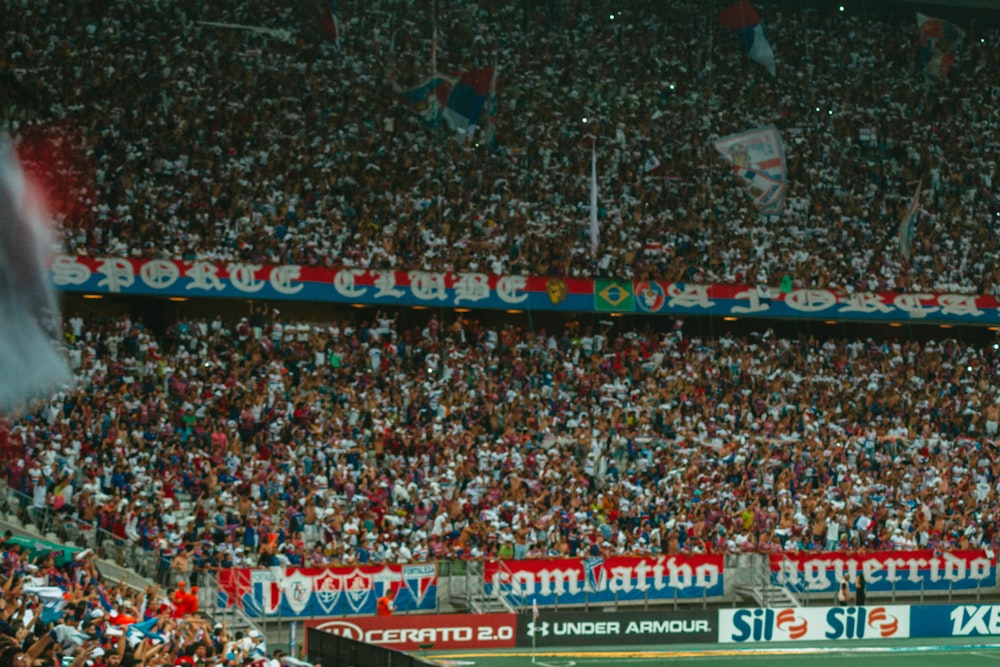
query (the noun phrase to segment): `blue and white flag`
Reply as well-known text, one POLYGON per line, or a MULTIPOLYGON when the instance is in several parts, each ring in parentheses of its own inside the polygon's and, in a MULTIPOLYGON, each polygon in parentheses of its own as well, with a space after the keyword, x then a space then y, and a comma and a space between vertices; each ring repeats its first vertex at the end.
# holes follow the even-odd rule
POLYGON ((463 133, 468 132, 470 128, 479 124, 479 120, 489 95, 493 79, 494 70, 490 67, 474 69, 464 72, 459 79, 453 86, 446 105, 442 112, 445 119, 456 132, 463 133))
POLYGON ((393 86, 396 92, 400 95, 401 101, 430 124, 435 124, 440 121, 443 110, 447 104, 453 90, 455 79, 439 72, 412 88, 404 89, 395 84, 393 86))
POLYGON ((955 62, 957 52, 961 46, 965 35, 964 31, 949 22, 917 13, 917 23, 919 32, 920 52, 920 64, 927 76, 936 79, 944 79, 955 62))
POLYGON ((722 156, 730 163, 733 174, 741 180, 752 196, 756 207, 763 213, 771 215, 779 215, 784 206, 787 192, 786 174, 787 168, 780 135, 776 127, 771 125, 740 133, 726 136, 715 140, 713 144, 722 156))
POLYGON ((772 76, 776 76, 776 70, 773 50, 765 34, 760 15, 749 0, 742 0, 732 4, 719 13, 720 22, 725 27, 734 31, 739 38, 744 51, 750 59, 764 67, 772 76))
POLYGON ((603 568, 604 562, 603 557, 593 557, 584 560, 583 564, 585 573, 585 578, 586 584, 591 591, 595 592, 603 590, 606 584, 606 573, 603 568))
POLYGON ((911 256, 913 239, 916 224, 920 210, 920 198, 922 183, 919 184, 915 194, 910 204, 899 223, 898 234, 901 254, 905 260, 909 261, 911 256))

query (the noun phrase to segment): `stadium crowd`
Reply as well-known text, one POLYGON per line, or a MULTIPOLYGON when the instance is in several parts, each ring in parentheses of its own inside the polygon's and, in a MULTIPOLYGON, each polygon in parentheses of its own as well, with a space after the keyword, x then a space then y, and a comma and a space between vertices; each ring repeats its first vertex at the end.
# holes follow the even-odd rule
POLYGON ((73 253, 440 270, 762 284, 861 289, 996 293, 999 207, 994 190, 999 86, 990 78, 1000 54, 996 29, 972 25, 957 10, 947 17, 966 33, 947 79, 931 80, 920 68, 914 14, 805 11, 806 3, 771 3, 763 17, 778 65, 776 78, 742 54, 736 37, 721 27, 716 13, 726 3, 679 0, 623 4, 594 0, 462 3, 439 1, 436 14, 408 1, 341 2, 338 44, 322 31, 321 2, 282 7, 258 0, 228 6, 174 0, 143 4, 106 0, 71 7, 45 0, 24 3, 0 48, 6 96, 0 96, 0 122, 12 130, 27 157, 53 178, 66 244, 73 253), (496 146, 490 147, 485 119, 471 136, 456 142, 401 103, 393 85, 414 87, 431 73, 497 67, 496 146), (713 138, 771 123, 782 132, 788 164, 788 204, 780 217, 760 217, 711 144, 713 138), (588 228, 590 135, 597 137, 601 246, 592 258, 588 228), (894 231, 921 180, 923 195, 911 262, 902 260, 894 231))
POLYGON ((9 486, 33 497, 34 512, 55 512, 63 522, 82 520, 172 560, 173 580, 196 586, 201 572, 236 565, 414 562, 433 559, 845 549, 995 548, 1000 466, 995 451, 1000 409, 994 385, 998 349, 956 343, 788 340, 768 334, 703 341, 680 334, 569 326, 559 333, 490 327, 460 319, 445 327, 433 315, 419 327, 402 329, 382 312, 370 322, 317 325, 272 321, 257 311, 252 319, 181 322, 159 338, 137 321, 70 319, 66 338, 79 384, 13 423, 9 436, 19 453, 6 469, 9 486))
MULTIPOLYGON (((80 254, 779 284, 838 288, 997 293, 996 106, 997 33, 967 25, 964 46, 947 80, 931 81, 918 69, 914 20, 775 9, 764 16, 779 68, 774 79, 745 57, 702 2, 671 0, 614 6, 601 1, 440 3, 437 17, 406 2, 341 3, 339 46, 322 33, 319 7, 284 8, 253 0, 231 7, 178 0, 69 2, 12 0, 14 23, 0 37, 0 122, 47 181, 69 252, 80 254), (413 86, 433 71, 498 66, 495 147, 483 127, 457 142, 401 104, 392 84, 413 86), (759 217, 710 144, 712 138, 770 123, 781 130, 788 159, 789 201, 780 218, 759 217), (902 261, 894 232, 917 182, 923 182, 923 209, 910 261, 902 261), (587 223, 590 141, 597 136, 602 242, 592 258, 587 223)), ((673 333, 573 326, 549 332, 434 319, 407 329, 388 316, 333 325, 277 321, 259 307, 241 322, 185 320, 161 336, 133 319, 71 318, 65 340, 76 383, 8 424, 0 435, 7 485, 30 499, 30 518, 98 527, 116 539, 133 541, 170 564, 170 591, 134 591, 102 582, 87 555, 57 565, 50 554, 25 555, 10 542, 0 547, 0 667, 46 657, 65 665, 287 662, 249 635, 229 637, 185 604, 185 591, 216 569, 239 565, 412 562, 435 559, 842 549, 996 548, 999 483, 997 346, 755 336, 704 340, 673 333), (142 618, 142 635, 121 629, 142 618)))
POLYGON ((310 667, 281 650, 269 651, 259 630, 228 632, 225 622, 213 624, 197 607, 197 597, 180 585, 166 592, 152 587, 136 591, 124 581, 115 585, 102 577, 94 562, 94 552, 88 550, 68 559, 60 552, 23 547, 8 531, 0 542, 0 663, 5 667, 20 667, 37 664, 59 667, 131 667, 141 665, 206 667, 210 664, 263 667, 310 667))

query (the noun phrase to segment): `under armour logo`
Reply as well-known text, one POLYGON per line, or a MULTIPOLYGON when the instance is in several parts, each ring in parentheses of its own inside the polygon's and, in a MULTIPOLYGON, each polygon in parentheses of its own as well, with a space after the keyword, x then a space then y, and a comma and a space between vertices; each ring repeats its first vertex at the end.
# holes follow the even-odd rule
POLYGON ((549 634, 549 623, 545 622, 537 623, 533 622, 529 622, 527 629, 527 636, 532 637, 536 636, 547 637, 549 634))

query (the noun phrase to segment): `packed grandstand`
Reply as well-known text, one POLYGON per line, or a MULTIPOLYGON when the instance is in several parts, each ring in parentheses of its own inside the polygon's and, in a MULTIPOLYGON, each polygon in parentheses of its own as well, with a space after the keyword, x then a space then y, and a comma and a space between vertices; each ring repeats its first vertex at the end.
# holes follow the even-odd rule
MULTIPOLYGON (((997 295, 1000 205, 995 191, 998 31, 948 15, 964 32, 951 69, 928 76, 911 11, 815 8, 808 1, 761 7, 776 67, 775 75, 742 53, 739 41, 701 1, 438 4, 434 14, 402 2, 341 3, 332 25, 315 2, 284 8, 255 0, 232 6, 166 0, 149 3, 105 0, 91 3, 8 2, 19 11, 0 48, 0 122, 49 191, 66 252, 79 257, 150 258, 632 280, 997 295), (763 216, 712 142, 767 124, 781 132, 788 168, 784 208, 763 216), (457 75, 491 67, 489 119, 459 137, 401 95, 441 72, 457 75), (920 220, 904 249, 898 222, 916 201, 920 220), (592 238, 590 192, 601 193, 592 238)), ((269 655, 257 636, 236 637, 190 618, 177 629, 159 613, 185 611, 184 589, 221 569, 244 566, 418 563, 443 560, 844 550, 995 549, 998 545, 998 344, 957 334, 917 340, 752 333, 706 335, 656 320, 571 320, 547 329, 462 316, 358 310, 355 317, 291 319, 261 301, 239 317, 187 317, 160 327, 123 314, 68 313, 63 340, 74 381, 1 424, 0 453, 24 523, 60 532, 96 530, 156 556, 161 583, 181 586, 170 596, 102 583, 88 555, 63 562, 4 543, 0 630, 17 638, 0 645, 0 667, 31 646, 20 600, 63 598, 29 659, 58 644, 81 667, 219 657, 234 665, 269 655), (144 634, 177 637, 171 652, 139 640, 130 651, 105 628, 99 656, 90 626, 130 626, 154 618, 144 634)))

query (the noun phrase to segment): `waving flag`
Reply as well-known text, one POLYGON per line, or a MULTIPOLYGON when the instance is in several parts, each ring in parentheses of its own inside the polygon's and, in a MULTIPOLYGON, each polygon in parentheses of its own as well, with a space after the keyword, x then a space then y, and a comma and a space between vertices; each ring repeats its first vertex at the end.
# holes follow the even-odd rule
POLYGON ((58 330, 58 305, 45 276, 46 255, 52 251, 44 207, 39 190, 23 172, 9 140, 0 135, 0 410, 8 409, 19 401, 43 395, 69 379, 68 364, 56 346, 53 336, 58 330))
POLYGON ((922 183, 919 184, 914 197, 899 223, 898 232, 901 254, 905 260, 909 261, 911 256, 913 236, 920 209, 920 198, 922 183))
POLYGON ((964 31, 949 22, 917 13, 917 23, 919 31, 920 49, 920 63, 926 75, 939 80, 945 78, 955 60, 955 54, 964 39, 964 31))
POLYGON ((724 158, 730 162, 733 173, 742 181, 753 197, 755 205, 762 213, 775 215, 780 213, 783 208, 787 192, 786 175, 787 171, 781 138, 776 127, 772 125, 716 139, 713 143, 715 147, 724 158))
POLYGON ((336 9, 336 4, 335 0, 324 0, 323 5, 323 15, 322 26, 325 31, 338 49, 340 48, 340 29, 339 18, 336 9))
POLYGON ((448 99, 446 107, 443 111, 443 116, 453 129, 459 132, 466 132, 471 127, 478 125, 480 116, 485 105, 493 78, 493 67, 470 70, 462 74, 460 78, 455 84, 448 99))
POLYGON ((400 96, 402 102, 423 118, 429 123, 437 123, 440 119, 444 108, 447 103, 452 92, 455 79, 439 73, 432 76, 414 88, 402 89, 394 83, 394 88, 400 96))
POLYGON ((765 34, 759 13, 749 0, 742 0, 732 4, 720 12, 719 16, 721 24, 725 27, 735 32, 739 38, 744 51, 750 59, 764 67, 772 76, 776 75, 775 61, 772 48, 765 34))

